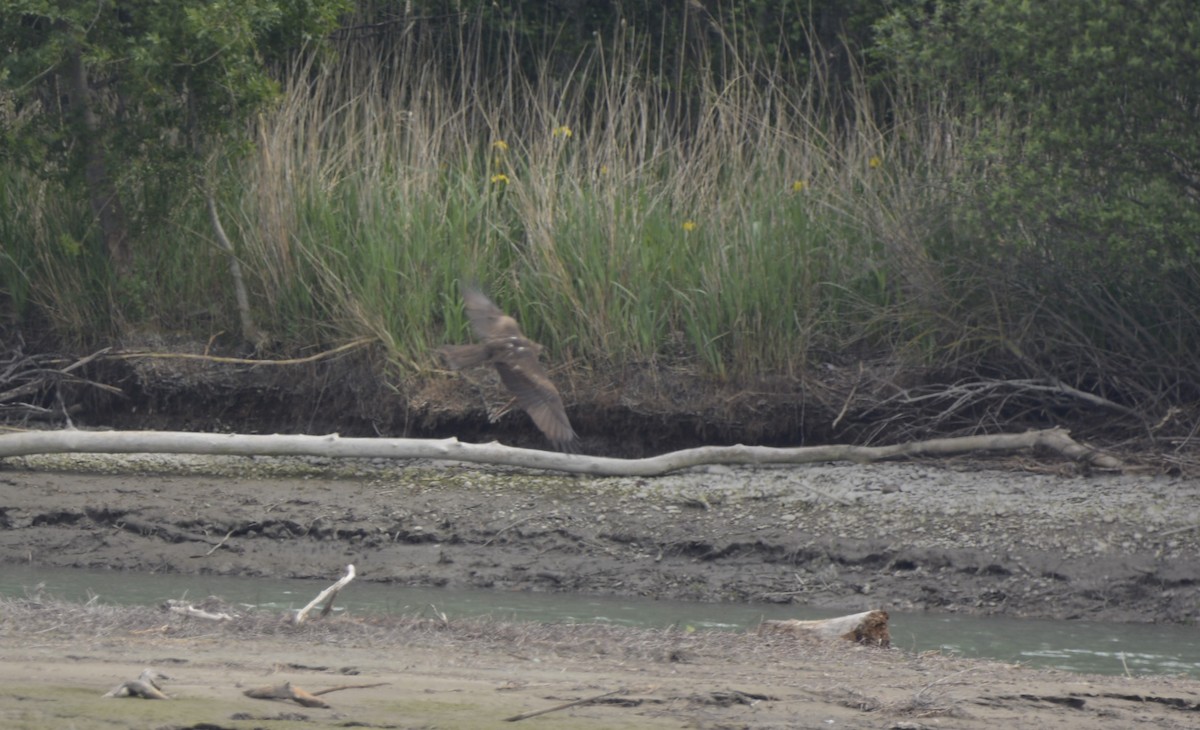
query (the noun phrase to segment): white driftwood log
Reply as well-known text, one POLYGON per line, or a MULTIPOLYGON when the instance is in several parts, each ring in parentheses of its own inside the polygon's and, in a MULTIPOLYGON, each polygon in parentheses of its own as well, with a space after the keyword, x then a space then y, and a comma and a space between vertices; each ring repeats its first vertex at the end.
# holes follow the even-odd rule
POLYGON ((302 623, 306 618, 308 613, 316 606, 327 598, 332 601, 341 589, 355 578, 356 572, 353 564, 348 564, 345 575, 335 583, 318 594, 316 598, 303 608, 297 611, 293 618, 293 623, 298 624, 302 623))
POLYGON ((258 435, 136 431, 28 431, 0 434, 0 458, 52 453, 164 453, 259 456, 304 456, 442 460, 505 465, 602 476, 658 476, 684 468, 712 464, 791 464, 846 461, 862 463, 919 456, 939 456, 977 452, 997 452, 1044 448, 1103 469, 1121 469, 1120 460, 1074 441, 1066 430, 1057 428, 1022 433, 946 438, 883 446, 836 445, 783 448, 743 445, 693 448, 641 459, 600 457, 507 447, 498 443, 480 444, 462 443, 453 438, 438 440, 371 438, 343 438, 338 435, 258 435))
POLYGON ((820 620, 763 620, 759 627, 758 634, 771 633, 783 633, 801 636, 807 635, 831 639, 835 638, 875 646, 890 646, 890 637, 887 612, 882 610, 874 610, 856 614, 820 620))

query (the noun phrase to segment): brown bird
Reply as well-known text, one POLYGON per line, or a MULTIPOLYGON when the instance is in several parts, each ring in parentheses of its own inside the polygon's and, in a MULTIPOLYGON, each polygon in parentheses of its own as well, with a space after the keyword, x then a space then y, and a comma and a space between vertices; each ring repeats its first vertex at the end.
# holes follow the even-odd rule
POLYGON ((503 384, 556 448, 566 452, 573 452, 577 446, 578 438, 569 421, 559 393, 539 361, 542 346, 524 337, 515 319, 505 314, 482 292, 472 287, 464 286, 463 291, 466 312, 473 330, 482 344, 450 345, 440 347, 439 351, 451 369, 456 370, 490 364, 495 367, 503 384))

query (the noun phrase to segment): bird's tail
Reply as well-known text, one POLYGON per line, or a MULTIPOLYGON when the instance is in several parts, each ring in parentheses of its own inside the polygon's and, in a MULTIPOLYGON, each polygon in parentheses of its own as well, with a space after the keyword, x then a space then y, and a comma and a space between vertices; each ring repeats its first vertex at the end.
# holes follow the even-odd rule
POLYGON ((437 349, 449 368, 456 370, 483 365, 487 360, 488 354, 485 346, 474 344, 467 344, 463 345, 446 345, 437 349))

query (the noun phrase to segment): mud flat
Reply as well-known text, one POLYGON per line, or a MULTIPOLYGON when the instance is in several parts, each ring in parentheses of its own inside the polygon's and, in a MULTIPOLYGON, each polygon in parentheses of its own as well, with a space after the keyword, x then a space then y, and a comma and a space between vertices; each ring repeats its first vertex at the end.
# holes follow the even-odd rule
POLYGON ((0 469, 0 563, 144 571, 332 579, 353 562, 363 580, 415 585, 559 591, 710 601, 767 601, 855 611, 873 608, 981 613, 1028 617, 1190 623, 1200 620, 1200 480, 1136 475, 1061 476, 1043 464, 958 462, 751 468, 705 468, 654 479, 587 478, 430 462, 401 463, 229 457, 90 456, 10 458, 0 469))

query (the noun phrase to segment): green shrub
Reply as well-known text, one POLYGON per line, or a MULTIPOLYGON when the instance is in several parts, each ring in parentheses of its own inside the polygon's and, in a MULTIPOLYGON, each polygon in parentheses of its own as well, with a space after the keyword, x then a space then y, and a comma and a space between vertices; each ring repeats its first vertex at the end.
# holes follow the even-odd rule
POLYGON ((990 226, 1001 226, 1012 245, 1071 245, 1064 253, 1099 257, 1115 271, 1129 266, 1168 269, 1194 264, 1200 257, 1200 32, 1192 3, 1182 0, 1160 2, 1117 0, 1035 3, 1010 0, 936 2, 931 12, 900 11, 882 25, 879 52, 928 92, 956 99, 961 113, 975 119, 982 132, 967 150, 976 164, 985 205, 978 215, 990 226))
POLYGON ((1142 352, 1160 354, 1143 382, 1195 383, 1182 366, 1197 355, 1200 278, 1200 23, 1189 0, 1076 0, 1043 4, 1018 0, 939 0, 898 10, 878 27, 877 57, 891 65, 894 88, 911 88, 928 100, 941 100, 972 134, 957 140, 966 173, 946 182, 961 196, 951 212, 955 234, 932 249, 941 261, 981 282, 979 304, 1001 313, 1009 349, 1047 369, 1071 374, 1090 387, 1138 392, 1141 386, 1116 388, 1142 352))

